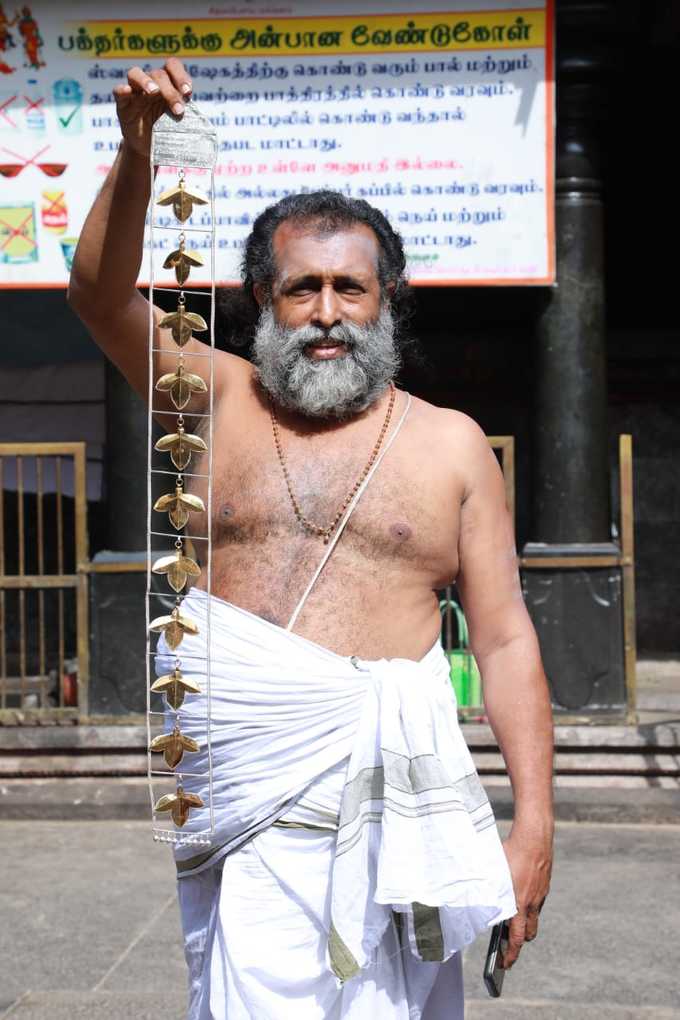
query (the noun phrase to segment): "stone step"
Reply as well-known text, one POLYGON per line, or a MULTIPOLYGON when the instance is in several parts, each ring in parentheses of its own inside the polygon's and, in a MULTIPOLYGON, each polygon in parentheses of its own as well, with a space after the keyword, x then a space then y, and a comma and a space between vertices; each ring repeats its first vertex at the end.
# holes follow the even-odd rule
POLYGON ((147 771, 147 757, 142 749, 136 753, 115 752, 103 755, 95 753, 30 754, 18 755, 0 755, 0 778, 58 777, 63 776, 76 777, 117 776, 145 776, 147 771))
MULTIPOLYGON (((554 775, 580 774, 619 775, 635 775, 651 777, 666 775, 675 777, 680 776, 680 753, 638 753, 629 749, 608 753, 587 749, 580 751, 565 752, 557 749, 554 758, 554 775)), ((473 760, 480 775, 498 775, 506 772, 504 761, 500 753, 484 752, 472 749, 473 760)))
MULTIPOLYGON (((0 754, 0 778, 128 776, 145 776, 147 771, 147 755, 141 747, 136 753, 126 751, 102 753, 67 752, 56 754, 0 754)), ((609 753, 587 749, 572 751, 557 749, 554 761, 554 775, 629 775, 650 777, 667 776, 680 777, 680 753, 666 753, 660 752, 640 753, 636 750, 626 749, 609 753)), ((472 748, 472 756, 477 769, 481 776, 501 776, 506 774, 505 762, 499 752, 488 750, 482 751, 472 748)), ((163 758, 154 755, 154 768, 164 769, 163 758)))
POLYGON ((680 712, 680 660, 668 656, 658 659, 639 659, 637 663, 636 676, 637 695, 636 700, 638 709, 648 711, 665 711, 680 712))
MULTIPOLYGON (((145 819, 151 825, 149 788, 145 777, 103 777, 93 778, 0 778, 0 819, 78 820, 93 819, 145 819)), ((676 824, 680 815, 680 779, 673 777, 654 779, 636 776, 613 777, 601 776, 557 777, 554 783, 556 820, 642 824, 676 824)), ((511 819, 513 812, 512 792, 507 777, 500 776, 482 779, 498 819, 511 819)))
MULTIPOLYGON (((78 725, 58 726, 0 726, 0 754, 21 751, 39 751, 43 753, 80 749, 90 751, 143 751, 146 746, 147 733, 145 725, 94 725, 87 723, 78 725)), ((639 725, 564 725, 557 723, 555 727, 555 743, 557 748, 632 749, 680 748, 680 719, 639 725)), ((497 743, 489 725, 467 723, 460 728, 470 749, 496 748, 497 743)))
MULTIPOLYGON (((139 725, 85 725, 0 727, 0 780, 30 778, 145 777, 147 768, 147 727, 139 725)), ((680 776, 680 721, 673 720, 636 726, 610 725, 556 725, 554 775, 559 776, 639 776, 649 779, 680 776)), ((505 765, 490 727, 485 724, 464 724, 461 729, 481 775, 491 777, 506 776, 505 765)), ((163 768, 160 755, 156 760, 163 768)))
POLYGON ((9 752, 39 750, 44 753, 83 749, 89 751, 99 750, 104 751, 145 750, 147 735, 146 725, 96 725, 84 723, 75 725, 30 725, 0 726, 0 755, 9 752))

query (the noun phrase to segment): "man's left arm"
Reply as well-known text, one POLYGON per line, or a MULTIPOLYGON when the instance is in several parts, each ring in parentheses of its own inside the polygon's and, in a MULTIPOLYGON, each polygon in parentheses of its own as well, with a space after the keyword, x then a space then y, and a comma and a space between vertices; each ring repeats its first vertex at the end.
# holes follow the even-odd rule
POLYGON ((513 790, 514 816, 511 832, 504 845, 513 880, 518 913, 510 923, 510 947, 505 956, 506 966, 515 962, 523 943, 536 937, 539 912, 549 888, 552 860, 553 822, 552 783, 553 727, 550 700, 536 634, 523 601, 517 566, 513 527, 506 505, 502 473, 483 433, 468 419, 463 427, 467 431, 464 456, 465 490, 462 502, 457 585, 470 631, 470 643, 481 672, 486 713, 506 763, 513 790))

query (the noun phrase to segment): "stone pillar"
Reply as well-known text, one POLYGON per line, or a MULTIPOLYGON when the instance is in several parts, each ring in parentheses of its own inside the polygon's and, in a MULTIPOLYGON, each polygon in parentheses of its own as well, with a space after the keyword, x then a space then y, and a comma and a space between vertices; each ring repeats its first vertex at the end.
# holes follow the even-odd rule
POLYGON ((603 217, 599 141, 605 111, 604 74, 617 41, 611 27, 612 4, 566 1, 558 4, 557 49, 556 285, 546 291, 536 328, 534 424, 532 477, 533 503, 532 541, 523 548, 523 586, 527 605, 537 630, 556 714, 622 718, 627 710, 625 681, 619 550, 610 540, 609 456, 608 451, 603 217))
POLYGON ((577 57, 558 50, 556 213, 557 284, 549 290, 537 324, 535 360, 535 416, 533 462, 533 536, 535 541, 551 543, 602 542, 610 538, 603 226, 603 214, 598 133, 603 107, 597 57, 581 53, 577 57))
POLYGON ((146 550, 147 508, 147 414, 145 404, 133 390, 115 366, 107 361, 106 374, 106 404, 107 426, 106 451, 107 549, 118 552, 125 551, 136 552, 146 550))

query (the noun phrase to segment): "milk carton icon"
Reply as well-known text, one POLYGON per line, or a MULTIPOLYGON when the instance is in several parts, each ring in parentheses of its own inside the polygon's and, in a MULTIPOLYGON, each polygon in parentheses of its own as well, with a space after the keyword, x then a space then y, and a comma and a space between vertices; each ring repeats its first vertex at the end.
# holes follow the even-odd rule
POLYGON ((77 80, 69 79, 61 79, 53 83, 52 87, 54 102, 54 111, 58 130, 63 133, 72 134, 80 134, 83 128, 82 121, 82 88, 77 80))

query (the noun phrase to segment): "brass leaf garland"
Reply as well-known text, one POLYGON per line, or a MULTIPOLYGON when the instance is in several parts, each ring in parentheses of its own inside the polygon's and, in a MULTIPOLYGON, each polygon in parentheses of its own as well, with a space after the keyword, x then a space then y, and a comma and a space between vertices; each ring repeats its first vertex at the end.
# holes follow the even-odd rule
POLYGON ((160 512, 168 512, 170 523, 178 531, 185 527, 188 522, 190 512, 205 512, 205 504, 200 497, 184 492, 182 483, 178 482, 175 488, 175 492, 161 495, 154 504, 154 510, 160 512))
MULTIPOLYGON (((211 284, 211 316, 198 315, 199 299, 183 289, 191 276, 214 275, 216 241, 214 207, 215 184, 214 171, 218 150, 215 129, 191 102, 186 104, 183 123, 165 113, 152 126, 151 162, 175 182, 152 195, 150 208, 151 252, 151 304, 154 290, 169 290, 176 285, 174 301, 149 324, 149 357, 152 368, 151 388, 157 402, 150 407, 148 447, 170 458, 151 456, 149 466, 153 511, 166 514, 174 532, 165 549, 154 548, 153 535, 167 534, 171 529, 163 523, 150 524, 147 545, 151 577, 164 576, 168 585, 155 581, 147 585, 146 608, 150 622, 151 648, 155 654, 173 652, 165 675, 153 678, 150 657, 147 666, 147 689, 165 702, 150 701, 150 723, 154 715, 165 714, 165 730, 149 737, 148 751, 163 757, 149 772, 155 838, 165 842, 208 844, 206 829, 212 834, 212 819, 203 819, 206 803, 213 804, 210 731, 189 735, 190 724, 181 719, 185 701, 200 708, 201 702, 191 702, 191 697, 208 695, 206 711, 210 714, 209 673, 205 684, 199 672, 184 677, 182 658, 193 655, 200 646, 191 639, 206 629, 183 601, 192 585, 204 572, 188 535, 180 533, 196 518, 191 515, 208 512, 207 500, 200 485, 195 486, 203 497, 185 491, 186 484, 193 489, 190 463, 207 479, 208 436, 214 408, 207 400, 213 376, 214 338, 212 331, 214 308, 214 279, 211 284), (208 775, 209 796, 184 790, 194 772, 208 775), (155 789, 157 773, 168 777, 167 769, 177 772, 165 796, 155 789), (169 431, 158 439, 151 433, 151 418, 160 416, 169 431), (209 179, 198 179, 205 192, 185 179, 196 170, 208 172, 209 179), (195 811, 199 813, 189 834, 166 830, 185 826, 195 811), (163 241, 154 241, 156 226, 163 231, 163 241), (205 365, 188 360, 194 357, 206 357, 205 365), (167 280, 162 287, 153 283, 160 275, 167 280), (197 762, 194 771, 184 761, 197 762), (200 751, 207 750, 205 767, 200 751), (160 261, 166 273, 157 273, 160 261), (161 594, 161 606, 153 602, 161 594)), ((205 515, 197 528, 204 532, 205 515)))
POLYGON ((169 452, 173 463, 178 470, 184 470, 188 465, 194 452, 207 452, 207 446, 203 439, 196 435, 185 433, 183 425, 178 423, 178 431, 161 437, 155 444, 155 450, 162 452, 169 452))
POLYGON ((199 744, 193 739, 181 733, 179 726, 176 722, 172 732, 168 734, 163 734, 156 737, 151 741, 150 748, 152 752, 163 753, 164 759, 169 768, 175 768, 183 758, 185 751, 194 752, 199 751, 199 744))
POLYGON ((189 557, 183 554, 182 550, 178 548, 175 553, 161 557, 154 562, 152 569, 153 573, 165 574, 172 589, 176 592, 180 592, 185 587, 188 577, 196 578, 200 576, 201 570, 197 563, 189 557))
POLYGON ((180 286, 184 284, 190 275, 191 268, 204 265, 204 259, 198 252, 192 249, 186 249, 181 239, 178 249, 171 252, 166 258, 162 266, 167 269, 171 268, 174 269, 176 278, 180 286))
POLYGON ((208 325, 203 317, 196 313, 186 311, 184 301, 180 298, 177 311, 166 315, 159 321, 159 328, 169 328, 173 339, 181 348, 191 339, 193 331, 204 331, 208 329, 208 325))
POLYGON ((207 386, 204 380, 199 376, 185 371, 181 362, 174 373, 167 373, 160 377, 154 386, 158 392, 168 392, 175 407, 179 410, 183 410, 188 403, 193 393, 207 392, 207 386))
POLYGON ((168 646, 172 650, 176 649, 181 643, 186 633, 196 635, 200 632, 194 621, 182 615, 176 606, 170 615, 158 617, 151 621, 149 628, 152 632, 163 633, 168 646))
POLYGON ((201 689, 198 683, 182 674, 181 670, 176 666, 172 673, 161 676, 152 684, 151 689, 154 693, 164 694, 168 704, 175 710, 179 709, 183 703, 186 694, 201 694, 201 689))
POLYGON ((182 827, 188 819, 191 807, 203 807, 204 803, 199 795, 190 793, 185 793, 182 786, 178 785, 176 793, 162 796, 156 803, 154 807, 154 812, 160 812, 169 811, 174 822, 178 827, 182 827))
POLYGON ((181 222, 185 222, 192 214, 194 205, 204 205, 208 203, 207 197, 197 188, 190 188, 186 185, 181 174, 177 185, 163 192, 156 201, 159 206, 172 206, 176 218, 181 222))

